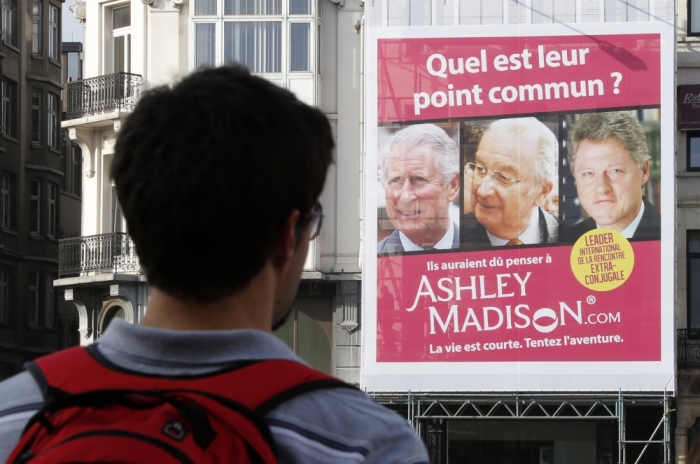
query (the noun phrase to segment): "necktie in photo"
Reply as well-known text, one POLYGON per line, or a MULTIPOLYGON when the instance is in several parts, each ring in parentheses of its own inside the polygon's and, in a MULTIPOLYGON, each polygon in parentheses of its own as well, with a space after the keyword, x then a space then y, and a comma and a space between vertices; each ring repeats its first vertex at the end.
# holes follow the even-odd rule
POLYGON ((516 238, 509 240, 506 244, 506 246, 517 245, 522 245, 525 243, 523 242, 517 238, 516 238))

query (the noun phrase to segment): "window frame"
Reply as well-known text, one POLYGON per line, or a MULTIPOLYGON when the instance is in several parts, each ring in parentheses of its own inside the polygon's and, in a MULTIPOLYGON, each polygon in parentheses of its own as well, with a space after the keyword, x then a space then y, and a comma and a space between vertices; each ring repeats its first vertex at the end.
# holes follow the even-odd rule
POLYGON ((0 129, 2 133, 10 137, 17 138, 17 83, 8 78, 3 75, 0 84, 0 99, 2 100, 2 104, 0 107, 0 129))
POLYGON ((686 131, 686 172, 700 172, 700 164, 694 168, 691 164, 691 139, 696 138, 700 140, 700 130, 696 130, 692 131, 686 131))
POLYGON ((44 304, 45 302, 44 311, 44 319, 43 324, 46 329, 55 329, 56 327, 55 321, 56 315, 56 306, 55 289, 53 285, 53 281, 56 277, 54 273, 46 272, 45 275, 45 284, 44 304))
POLYGON ((2 172, 0 179, 0 227, 9 230, 14 230, 14 211, 15 207, 14 203, 15 193, 14 195, 15 186, 14 175, 7 172, 2 172))
POLYGON ((79 197, 82 197, 82 148, 77 143, 73 143, 71 150, 71 170, 70 189, 70 193, 79 197))
POLYGON ((42 0, 32 0, 32 27, 31 31, 32 41, 32 55, 39 57, 43 56, 43 4, 42 0))
POLYGON ((60 50, 61 42, 59 32, 60 34, 60 22, 61 18, 60 13, 60 9, 54 5, 49 4, 49 58, 55 61, 60 61, 60 50))
POLYGON ((28 318, 27 320, 30 327, 39 327, 40 295, 40 275, 39 271, 33 270, 28 270, 28 280, 27 284, 28 294, 27 308, 28 312, 27 314, 28 318))
POLYGON ((58 185, 49 181, 47 192, 47 237, 57 238, 58 224, 58 185))
POLYGON ((17 46, 17 0, 2 0, 2 26, 3 34, 2 39, 3 43, 13 46, 17 46))
POLYGON ((29 221, 29 231, 30 235, 41 235, 41 181, 37 179, 30 179, 30 192, 29 198, 30 202, 29 221), (36 195, 34 192, 34 186, 37 186, 36 195), (35 227, 32 223, 35 222, 35 227))
POLYGON ((47 114, 47 126, 48 132, 47 137, 47 141, 50 147, 55 149, 59 149, 60 120, 59 116, 60 108, 60 100, 58 95, 48 91, 47 114))
MULTIPOLYGON (((687 25, 686 36, 700 36, 700 24, 698 24, 698 32, 693 32, 692 14, 693 0, 687 0, 687 25)), ((700 1, 696 1, 696 7, 700 9, 700 1)))
POLYGON ((111 42, 110 46, 111 66, 111 72, 115 73, 120 72, 131 72, 131 35, 132 31, 131 18, 131 4, 120 4, 114 6, 109 9, 109 26, 111 30, 111 42), (115 12, 121 10, 129 9, 129 25, 116 28, 114 26, 115 16, 115 12), (125 56, 122 56, 123 62, 117 66, 116 45, 117 38, 124 38, 124 46, 125 56))
POLYGON ((310 0, 308 14, 290 14, 290 0, 280 0, 281 5, 280 14, 251 14, 225 15, 224 0, 215 0, 216 6, 216 14, 202 15, 195 15, 196 5, 190 8, 190 29, 192 38, 189 42, 190 52, 190 65, 192 69, 197 69, 197 67, 210 65, 217 66, 224 64, 226 56, 225 43, 225 24, 235 22, 281 22, 280 39, 280 54, 279 71, 273 71, 253 72, 258 75, 269 76, 276 79, 294 75, 320 73, 318 55, 321 50, 316 50, 317 36, 321 22, 318 16, 318 3, 310 0), (291 71, 291 28, 293 23, 308 23, 309 32, 308 37, 308 70, 302 71, 291 71), (197 38, 196 29, 199 24, 214 24, 214 63, 198 62, 197 55, 197 38))
POLYGON ((35 145, 41 145, 42 141, 42 117, 43 95, 43 89, 33 88, 31 95, 31 142, 35 145), (34 102, 38 99, 38 103, 34 102))

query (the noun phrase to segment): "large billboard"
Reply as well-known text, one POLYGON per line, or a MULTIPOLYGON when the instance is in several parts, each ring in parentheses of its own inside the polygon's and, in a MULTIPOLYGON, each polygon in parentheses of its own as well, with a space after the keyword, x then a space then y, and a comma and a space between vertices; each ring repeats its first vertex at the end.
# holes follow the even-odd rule
POLYGON ((673 28, 663 23, 484 27, 376 28, 368 30, 366 46, 366 132, 362 387, 370 391, 674 391, 674 362, 674 45, 673 28))

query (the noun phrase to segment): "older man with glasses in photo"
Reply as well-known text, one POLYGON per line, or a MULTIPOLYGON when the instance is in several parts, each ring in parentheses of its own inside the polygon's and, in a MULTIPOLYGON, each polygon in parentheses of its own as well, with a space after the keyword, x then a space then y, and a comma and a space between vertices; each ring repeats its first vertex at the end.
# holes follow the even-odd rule
POLYGON ((472 211, 464 216, 462 223, 462 239, 468 249, 529 244, 556 243, 558 239, 558 219, 541 207, 552 190, 555 178, 558 147, 556 138, 550 129, 534 118, 497 119, 484 133, 478 145, 474 161, 465 166, 466 178, 471 181, 470 199, 472 211))

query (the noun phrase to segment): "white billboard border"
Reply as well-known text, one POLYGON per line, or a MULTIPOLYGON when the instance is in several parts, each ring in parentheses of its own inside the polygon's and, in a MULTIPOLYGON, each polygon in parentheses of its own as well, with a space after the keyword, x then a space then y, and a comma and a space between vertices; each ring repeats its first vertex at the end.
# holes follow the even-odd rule
POLYGON ((608 23, 496 26, 399 27, 367 28, 365 35, 365 134, 364 161, 362 319, 361 388, 369 392, 508 392, 552 392, 565 391, 598 392, 635 391, 672 393, 676 391, 675 332, 676 248, 675 129, 675 44, 674 25, 663 22, 643 23, 608 23), (615 361, 573 362, 376 362, 377 244, 376 170, 367 168, 376 165, 377 129, 377 44, 379 39, 392 38, 509 37, 544 36, 652 34, 657 32, 661 38, 660 69, 661 120, 660 125, 661 147, 662 228, 661 245, 661 360, 652 362, 615 361))

